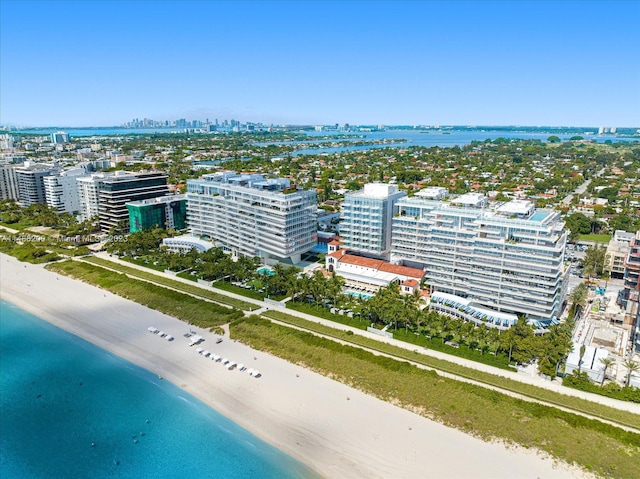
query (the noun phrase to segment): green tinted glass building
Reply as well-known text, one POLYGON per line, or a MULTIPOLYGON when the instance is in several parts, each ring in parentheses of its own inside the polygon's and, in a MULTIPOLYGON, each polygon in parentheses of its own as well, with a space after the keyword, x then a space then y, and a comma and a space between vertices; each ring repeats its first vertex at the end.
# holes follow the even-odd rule
POLYGON ((178 230, 186 228, 186 195, 174 195, 148 199, 127 203, 126 206, 129 213, 130 232, 132 233, 156 227, 167 229, 176 229, 178 230))

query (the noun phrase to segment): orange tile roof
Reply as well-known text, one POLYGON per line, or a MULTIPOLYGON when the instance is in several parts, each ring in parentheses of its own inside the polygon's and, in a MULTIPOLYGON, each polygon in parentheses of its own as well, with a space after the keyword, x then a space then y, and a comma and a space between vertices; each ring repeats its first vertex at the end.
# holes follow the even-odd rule
POLYGON ((411 287, 415 287, 419 285, 419 283, 417 280, 413 279, 406 279, 402 284, 402 285, 411 287))
POLYGON ((340 262, 361 266, 372 268, 379 269, 383 262, 382 260, 367 258, 359 256, 352 255, 347 253, 340 258, 340 262))
POLYGON ((402 275, 421 279, 425 274, 423 270, 409 267, 405 266, 395 265, 388 263, 383 262, 379 269, 381 271, 389 272, 402 275))

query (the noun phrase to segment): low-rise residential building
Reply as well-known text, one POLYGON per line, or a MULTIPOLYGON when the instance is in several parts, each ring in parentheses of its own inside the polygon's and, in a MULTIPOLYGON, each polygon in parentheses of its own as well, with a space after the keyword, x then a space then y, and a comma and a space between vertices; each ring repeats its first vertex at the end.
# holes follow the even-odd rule
POLYGON ((300 190, 291 187, 289 180, 284 178, 269 179, 257 174, 237 174, 233 172, 220 172, 187 182, 187 217, 189 228, 192 234, 210 239, 233 255, 256 256, 268 263, 282 262, 299 263, 303 254, 317 244, 317 224, 316 220, 317 194, 315 190, 300 190))
POLYGON ((567 231, 558 210, 536 210, 532 202, 525 200, 515 200, 505 203, 489 204, 483 194, 471 193, 453 199, 449 202, 426 199, 419 196, 398 200, 399 213, 393 220, 393 233, 392 262, 426 269, 425 279, 432 293, 441 292, 457 296, 499 313, 523 315, 538 328, 555 323, 562 313, 568 284, 568 270, 564 265, 567 231))
POLYGON ((611 278, 617 279, 621 279, 624 277, 625 267, 625 263, 630 247, 630 243, 635 236, 633 233, 629 233, 625 231, 617 230, 609 243, 605 254, 604 271, 609 273, 611 278))

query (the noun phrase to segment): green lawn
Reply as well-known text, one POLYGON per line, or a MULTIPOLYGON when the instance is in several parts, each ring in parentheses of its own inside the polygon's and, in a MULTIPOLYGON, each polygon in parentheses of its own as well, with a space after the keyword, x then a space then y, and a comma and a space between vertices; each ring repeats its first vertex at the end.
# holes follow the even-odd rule
POLYGON ((587 235, 579 235, 578 241, 585 241, 601 243, 605 243, 605 244, 609 242, 611 238, 611 235, 605 234, 589 234, 587 235))
POLYGON ((250 298, 258 300, 262 300, 266 297, 264 293, 260 293, 252 290, 239 287, 234 285, 229 282, 223 280, 215 282, 212 286, 216 288, 237 294, 250 298))
POLYGON ((242 316, 242 312, 234 308, 230 308, 195 298, 189 295, 151 284, 147 282, 128 277, 123 273, 111 271, 99 266, 77 261, 66 261, 49 265, 49 269, 100 287, 125 298, 130 299, 150 308, 173 316, 196 326, 207 328, 212 328, 229 322, 242 316))
POLYGON ((252 309, 256 309, 256 306, 250 303, 227 296, 213 291, 188 284, 159 275, 151 273, 96 257, 88 257, 83 260, 94 264, 106 267, 143 279, 147 280, 191 294, 247 311, 252 309))

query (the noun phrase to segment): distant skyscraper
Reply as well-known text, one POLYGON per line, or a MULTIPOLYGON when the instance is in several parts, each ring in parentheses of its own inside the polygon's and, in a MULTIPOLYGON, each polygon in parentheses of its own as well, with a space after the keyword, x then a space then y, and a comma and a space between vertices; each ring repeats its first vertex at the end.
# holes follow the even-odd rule
POLYGON ((61 131, 56 132, 51 134, 51 139, 52 143, 56 144, 67 143, 70 141, 70 137, 68 133, 61 131))
POLYGON ((14 139, 11 135, 7 134, 2 134, 4 135, 0 135, 0 150, 12 150, 14 147, 14 139))

